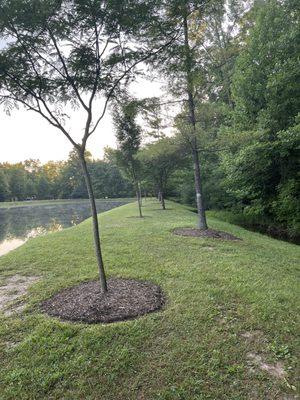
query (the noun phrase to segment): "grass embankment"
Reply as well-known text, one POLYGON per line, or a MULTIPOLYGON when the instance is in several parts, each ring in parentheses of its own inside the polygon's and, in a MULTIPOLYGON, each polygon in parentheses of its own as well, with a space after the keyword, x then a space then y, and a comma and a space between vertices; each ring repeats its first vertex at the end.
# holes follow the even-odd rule
POLYGON ((20 248, 0 258, 1 277, 17 274, 41 276, 41 280, 32 286, 27 296, 28 306, 21 316, 1 317, 0 326, 1 352, 0 399, 97 399, 118 400, 221 399, 242 400, 295 398, 283 396, 296 392, 288 387, 295 384, 296 374, 297 328, 296 324, 298 299, 296 273, 299 251, 297 246, 275 240, 211 218, 209 222, 211 227, 229 232, 243 239, 239 242, 176 236, 170 233, 171 228, 193 226, 197 216, 182 206, 168 202, 168 210, 162 211, 155 200, 147 202, 143 209, 146 219, 128 218, 137 214, 136 205, 131 203, 100 215, 104 259, 108 275, 150 280, 161 285, 167 297, 167 304, 164 310, 135 320, 107 325, 74 324, 60 321, 41 314, 38 310, 38 303, 64 287, 98 277, 92 244, 91 220, 87 220, 78 226, 31 240, 20 248), (279 379, 251 364, 249 353, 259 355, 270 365, 282 360, 287 374, 285 378, 279 379))

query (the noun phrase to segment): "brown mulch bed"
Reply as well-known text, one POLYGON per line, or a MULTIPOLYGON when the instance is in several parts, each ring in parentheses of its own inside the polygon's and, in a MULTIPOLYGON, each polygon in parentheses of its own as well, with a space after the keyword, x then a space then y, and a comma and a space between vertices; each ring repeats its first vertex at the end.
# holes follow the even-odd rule
POLYGON ((100 291, 99 280, 93 281, 85 282, 78 285, 61 291, 41 304, 41 310, 51 316, 59 317, 64 320, 76 321, 80 321, 88 323, 108 323, 130 319, 159 310, 164 304, 164 297, 160 287, 152 283, 128 279, 116 278, 108 279, 108 291, 104 296, 100 291))
POLYGON ((213 229, 202 230, 194 228, 174 228, 172 232, 177 235, 183 236, 200 237, 207 238, 220 239, 224 240, 239 241, 243 239, 238 238, 231 234, 222 231, 218 231, 213 229))

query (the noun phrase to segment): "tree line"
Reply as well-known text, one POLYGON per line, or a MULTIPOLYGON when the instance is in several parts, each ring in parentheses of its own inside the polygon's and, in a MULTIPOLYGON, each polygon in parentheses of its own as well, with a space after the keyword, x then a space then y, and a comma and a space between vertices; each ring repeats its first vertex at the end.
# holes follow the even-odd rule
MULTIPOLYGON (((38 160, 27 160, 15 164, 7 163, 0 164, 0 201, 25 200, 64 199, 88 198, 88 194, 81 171, 80 162, 75 151, 72 151, 66 161, 50 161, 43 164, 38 160)), ((107 160, 93 160, 91 154, 87 152, 86 156, 87 162, 94 188, 96 198, 107 198, 130 197, 134 196, 134 191, 131 182, 124 178, 117 166, 107 160)))

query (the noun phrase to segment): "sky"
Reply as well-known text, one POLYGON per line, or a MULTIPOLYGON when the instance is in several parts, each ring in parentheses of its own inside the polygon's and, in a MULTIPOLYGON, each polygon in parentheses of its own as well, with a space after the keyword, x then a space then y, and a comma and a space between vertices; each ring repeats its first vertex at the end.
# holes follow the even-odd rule
MULTIPOLYGON (((8 162, 13 163, 29 159, 38 159, 44 163, 50 160, 65 160, 72 149, 72 145, 62 133, 52 126, 39 115, 33 112, 22 109, 12 111, 10 116, 6 115, 2 109, 0 109, 0 162, 8 162)), ((92 154, 94 158, 98 159, 103 157, 103 151, 106 146, 115 147, 116 143, 111 118, 108 112, 95 132, 89 139, 87 148, 92 154)), ((163 95, 158 82, 151 82, 144 80, 140 80, 135 82, 132 88, 132 93, 139 98, 163 95)), ((84 112, 78 111, 72 114, 69 125, 75 137, 79 138, 82 132, 80 130, 83 125, 82 121, 85 116, 84 112)))

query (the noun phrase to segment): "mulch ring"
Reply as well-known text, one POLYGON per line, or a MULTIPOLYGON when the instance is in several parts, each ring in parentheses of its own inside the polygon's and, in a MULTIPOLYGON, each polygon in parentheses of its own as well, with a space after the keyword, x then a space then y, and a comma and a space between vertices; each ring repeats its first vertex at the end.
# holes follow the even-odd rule
POLYGON ((41 304, 41 310, 51 316, 58 317, 63 320, 76 321, 80 321, 88 323, 108 323, 132 319, 161 309, 164 304, 164 297, 160 287, 152 283, 128 279, 116 278, 108 279, 108 292, 105 294, 101 294, 99 280, 85 282, 78 285, 61 291, 41 304))
POLYGON ((225 240, 237 241, 241 241, 243 239, 238 238, 231 234, 222 231, 218 231, 213 229, 202 230, 194 228, 176 228, 171 231, 176 235, 183 236, 198 237, 209 238, 225 240))

